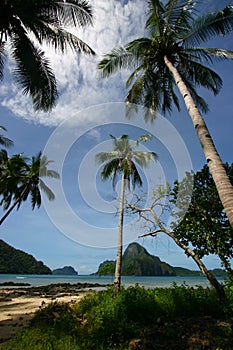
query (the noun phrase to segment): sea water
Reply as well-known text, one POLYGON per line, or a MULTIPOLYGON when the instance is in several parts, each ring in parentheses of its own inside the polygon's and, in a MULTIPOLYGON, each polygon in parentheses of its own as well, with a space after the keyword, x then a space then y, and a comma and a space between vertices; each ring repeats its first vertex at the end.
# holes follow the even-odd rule
MULTIPOLYGON (((64 283, 68 283, 72 284, 79 283, 98 283, 102 285, 113 284, 114 277, 112 276, 81 275, 73 275, 75 276, 67 275, 24 275, 4 274, 0 274, 0 284, 6 282, 23 283, 27 283, 31 286, 43 286, 51 284, 64 283)), ((155 287, 170 288, 175 282, 178 286, 184 284, 191 287, 196 287, 198 286, 207 287, 211 286, 208 280, 205 276, 197 276, 193 277, 187 276, 182 277, 178 276, 162 276, 122 276, 122 285, 126 287, 133 286, 137 284, 146 288, 157 288, 155 287)), ((219 282, 224 283, 224 279, 218 278, 219 282)))

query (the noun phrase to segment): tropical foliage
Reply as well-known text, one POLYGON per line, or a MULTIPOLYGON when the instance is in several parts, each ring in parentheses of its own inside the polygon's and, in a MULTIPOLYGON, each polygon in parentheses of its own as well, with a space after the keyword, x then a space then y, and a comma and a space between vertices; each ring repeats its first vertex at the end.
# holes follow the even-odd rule
POLYGON ((114 293, 113 289, 88 295, 75 305, 54 302, 37 311, 35 316, 31 322, 29 328, 22 332, 6 346, 6 350, 29 350, 33 349, 44 350, 48 349, 65 350, 90 350, 94 349, 105 350, 130 350, 134 349, 145 350, 154 350, 158 349, 165 350, 173 350, 202 349, 207 346, 216 349, 232 350, 232 332, 229 314, 232 310, 232 294, 229 289, 228 302, 224 308, 218 300, 213 289, 180 287, 175 285, 168 289, 163 288, 147 289, 137 286, 126 289, 122 288, 121 292, 117 297, 113 298, 114 293))
MULTIPOLYGON (((218 195, 214 182, 207 165, 205 165, 201 170, 194 174, 194 183, 192 195, 190 198, 190 205, 183 219, 177 227, 175 227, 174 232, 177 238, 186 244, 192 244, 195 252, 200 258, 210 254, 214 254, 219 256, 225 269, 232 275, 233 275, 230 262, 233 256, 233 231, 230 225, 218 195)), ((173 190, 174 199, 176 199, 178 191, 187 186, 186 182, 190 182, 187 176, 182 183, 176 183, 173 190)), ((231 166, 226 163, 225 165, 226 171, 233 185, 233 163, 231 166)), ((179 211, 177 213, 179 217, 179 211)))
POLYGON ((3 78, 6 53, 10 55, 16 65, 13 72, 16 82, 21 88, 24 94, 30 94, 35 110, 39 110, 50 111, 54 106, 58 96, 56 79, 52 68, 52 64, 46 56, 42 48, 42 44, 46 44, 57 51, 64 53, 69 48, 78 53, 83 52, 89 54, 95 53, 89 46, 76 36, 70 33, 65 27, 76 26, 85 26, 91 24, 93 19, 92 8, 86 0, 72 0, 68 1, 46 0, 41 1, 31 0, 8 0, 0 2, 0 79, 3 78))
POLYGON ((118 140, 115 136, 110 135, 113 140, 113 146, 114 150, 111 152, 101 152, 95 156, 98 164, 105 163, 101 172, 101 176, 103 180, 110 178, 112 178, 114 188, 117 179, 117 175, 121 174, 121 184, 120 205, 119 212, 118 235, 118 246, 114 285, 116 294, 118 294, 120 289, 121 277, 122 253, 123 220, 124 216, 125 195, 126 181, 128 182, 128 188, 132 184, 133 188, 137 185, 142 186, 142 180, 136 166, 136 162, 142 169, 146 167, 149 161, 156 160, 157 156, 154 152, 149 152, 135 151, 135 148, 138 147, 140 142, 145 142, 151 139, 151 135, 146 134, 141 136, 131 144, 128 135, 122 135, 118 140))
POLYGON ((59 175, 56 171, 48 169, 49 164, 53 161, 47 159, 47 157, 43 155, 43 157, 40 151, 36 156, 31 157, 31 159, 26 158, 21 154, 15 155, 10 158, 5 150, 0 150, 0 194, 2 198, 0 203, 6 211, 5 215, 0 220, 0 226, 15 207, 19 208, 23 202, 30 198, 32 207, 33 210, 36 206, 39 208, 41 204, 41 195, 40 190, 42 190, 47 196, 49 200, 53 200, 55 198, 54 194, 44 182, 42 177, 48 177, 58 179, 59 175))
POLYGON ((179 98, 176 93, 176 88, 180 91, 196 131, 219 194, 220 199, 233 229, 233 189, 206 125, 199 111, 207 112, 208 106, 198 93, 195 86, 207 88, 217 95, 222 85, 222 81, 219 75, 210 68, 209 64, 219 60, 228 59, 233 59, 233 51, 219 48, 207 48, 202 46, 209 40, 216 37, 229 34, 233 28, 233 6, 227 6, 221 10, 201 15, 195 11, 196 1, 190 0, 169 0, 165 3, 160 0, 148 0, 148 16, 145 26, 148 36, 134 40, 123 47, 116 48, 101 60, 98 67, 103 77, 107 77, 120 69, 127 68, 133 70, 126 84, 129 91, 125 101, 146 106, 150 110, 168 112, 172 110, 173 103, 180 110, 179 98))
MULTIPOLYGON (((0 240, 0 273, 3 274, 51 274, 51 270, 40 261, 37 261, 33 256, 22 251, 14 248, 5 243, 4 241, 0 240)), ((17 232, 17 227, 16 230, 17 232)))
MULTIPOLYGON (((14 142, 13 144, 13 141, 1 134, 0 135, 0 145, 1 145, 7 148, 13 146, 14 142)), ((6 128, 2 126, 0 126, 0 130, 6 131, 6 128)))

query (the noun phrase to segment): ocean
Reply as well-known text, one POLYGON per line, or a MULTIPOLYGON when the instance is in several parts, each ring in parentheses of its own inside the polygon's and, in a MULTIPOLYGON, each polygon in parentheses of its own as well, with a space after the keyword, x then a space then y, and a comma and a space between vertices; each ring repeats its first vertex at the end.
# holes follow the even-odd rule
MULTIPOLYGON (((29 283, 31 287, 36 286, 42 286, 51 284, 62 283, 69 283, 73 284, 78 283, 98 283, 103 285, 112 284, 113 282, 113 276, 80 275, 75 276, 59 275, 22 275, 4 274, 0 274, 0 284, 5 282, 24 283, 29 283)), ((196 287, 196 286, 209 287, 210 284, 207 278, 203 276, 191 277, 187 276, 183 277, 174 276, 170 277, 150 276, 122 276, 122 285, 125 287, 133 286, 137 284, 146 288, 157 288, 155 287, 169 288, 175 283, 178 285, 186 284, 187 286, 196 287)), ((219 282, 225 283, 223 278, 218 278, 219 282)))

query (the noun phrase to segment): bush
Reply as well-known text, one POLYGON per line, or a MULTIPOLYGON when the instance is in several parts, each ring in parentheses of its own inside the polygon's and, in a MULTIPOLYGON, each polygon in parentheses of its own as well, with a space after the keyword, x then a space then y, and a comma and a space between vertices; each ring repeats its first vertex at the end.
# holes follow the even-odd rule
MULTIPOLYGON (((110 288, 106 291, 94 292, 86 296, 77 304, 70 306, 68 304, 56 303, 51 304, 36 313, 29 329, 25 332, 18 336, 16 340, 11 341, 9 345, 6 349, 13 350, 48 350, 52 349, 61 350, 124 350, 129 349, 128 345, 131 340, 136 338, 145 331, 157 325, 169 323, 176 325, 176 320, 180 318, 185 319, 207 317, 223 319, 225 310, 218 301, 214 290, 200 287, 196 288, 190 288, 184 285, 180 287, 174 284, 172 288, 168 289, 158 288, 151 291, 137 285, 126 289, 122 288, 120 293, 116 298, 114 295, 114 289, 110 288)), ((176 329, 168 325, 167 328, 163 326, 162 331, 166 328, 165 336, 170 337, 176 333, 176 329)), ((233 304, 229 303, 227 311, 232 310, 233 304)), ((182 321, 184 325, 186 321, 182 321)))

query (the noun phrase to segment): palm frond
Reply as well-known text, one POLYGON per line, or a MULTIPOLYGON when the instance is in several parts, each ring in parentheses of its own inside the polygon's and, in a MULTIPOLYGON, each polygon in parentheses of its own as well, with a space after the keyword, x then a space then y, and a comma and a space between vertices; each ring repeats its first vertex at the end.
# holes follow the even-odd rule
POLYGON ((133 151, 132 156, 136 163, 142 168, 146 168, 148 165, 150 161, 156 161, 158 159, 158 155, 154 152, 133 151))
POLYGON ((82 53, 95 55, 95 53, 90 46, 83 41, 75 35, 69 32, 59 28, 53 26, 53 28, 51 25, 49 33, 48 30, 48 26, 47 29, 46 36, 43 36, 43 41, 45 41, 50 47, 56 51, 61 52, 63 53, 67 51, 68 48, 71 48, 74 52, 78 53, 82 53))
POLYGON ((169 0, 165 5, 164 18, 165 16, 166 21, 166 25, 169 30, 177 31, 187 27, 193 15, 192 12, 194 4, 194 1, 190 0, 169 0))
POLYGON ((30 93, 32 100, 35 111, 41 109, 47 111, 51 110, 54 106, 56 102, 58 95, 56 85, 56 80, 54 75, 50 67, 49 61, 45 57, 44 52, 37 48, 33 46, 31 42, 26 35, 15 35, 12 41, 14 45, 12 50, 14 58, 17 64, 17 67, 14 72, 16 78, 16 82, 23 88, 23 93, 26 94, 30 93), (25 60, 25 53, 27 56, 27 60, 25 60))
POLYGON ((165 8, 161 0, 152 0, 151 1, 147 1, 148 5, 148 18, 145 25, 145 29, 147 29, 151 35, 157 36, 161 36, 164 31, 164 16, 165 8))
POLYGON ((0 80, 2 80, 3 76, 3 71, 5 59, 5 45, 0 39, 0 80))
POLYGON ((117 157, 118 156, 118 152, 114 151, 110 152, 101 152, 97 154, 96 153, 95 159, 97 163, 97 164, 101 164, 106 162, 107 161, 111 160, 117 157))
POLYGON ((42 179, 40 179, 39 182, 40 187, 44 193, 45 193, 47 197, 50 201, 55 199, 55 196, 51 189, 48 187, 42 179))
POLYGON ((181 41, 185 47, 193 47, 197 46, 206 41, 219 35, 227 35, 232 31, 233 27, 233 6, 227 6, 222 10, 209 13, 206 15, 201 16, 194 20, 192 24, 183 37, 181 41))
MULTIPOLYGON (((64 26, 71 26, 69 25, 77 26, 81 26, 92 25, 93 23, 93 10, 89 3, 85 0, 69 0, 67 1, 58 1, 57 13, 56 13, 59 19, 64 26)), ((50 14, 54 15, 54 11, 50 14)))
POLYGON ((124 68, 128 68, 132 66, 134 59, 134 58, 133 54, 129 52, 123 47, 119 47, 111 51, 111 53, 104 55, 104 57, 98 64, 98 68, 100 72, 101 77, 107 77, 112 74, 116 72, 118 70, 124 68))
POLYGON ((220 76, 215 72, 211 69, 206 66, 205 66, 198 62, 190 60, 187 58, 188 59, 184 59, 181 63, 181 67, 179 68, 178 68, 183 77, 184 75, 186 79, 186 80, 190 81, 197 85, 202 86, 212 91, 215 95, 218 94, 222 86, 222 80, 220 76))
POLYGON ((209 110, 208 104, 207 104, 203 98, 199 95, 198 94, 194 86, 189 79, 188 81, 183 75, 182 78, 190 92, 193 99, 195 103, 199 110, 203 112, 203 113, 207 113, 209 110))
POLYGON ((201 51, 201 53, 207 55, 205 56, 211 57, 211 60, 216 59, 216 60, 229 59, 233 59, 233 51, 219 48, 203 48, 201 51))
MULTIPOLYGON (((6 137, 0 134, 0 144, 6 147, 10 147, 14 145, 13 141, 6 137)), ((0 126, 0 129, 6 131, 6 129, 2 126, 0 126)))

